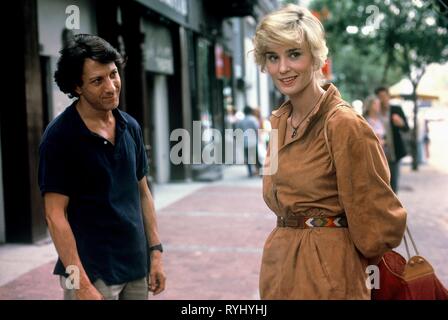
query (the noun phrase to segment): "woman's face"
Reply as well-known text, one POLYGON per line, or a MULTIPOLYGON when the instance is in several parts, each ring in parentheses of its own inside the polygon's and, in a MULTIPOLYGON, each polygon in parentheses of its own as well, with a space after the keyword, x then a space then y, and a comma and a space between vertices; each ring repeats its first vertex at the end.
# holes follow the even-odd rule
POLYGON ((374 114, 379 114, 381 111, 381 103, 379 99, 375 99, 372 101, 371 110, 374 114))
POLYGON ((310 50, 308 46, 296 47, 282 45, 280 46, 269 47, 266 53, 266 70, 272 78, 276 86, 281 93, 291 97, 301 92, 310 82, 315 81, 313 63, 313 58, 310 50))

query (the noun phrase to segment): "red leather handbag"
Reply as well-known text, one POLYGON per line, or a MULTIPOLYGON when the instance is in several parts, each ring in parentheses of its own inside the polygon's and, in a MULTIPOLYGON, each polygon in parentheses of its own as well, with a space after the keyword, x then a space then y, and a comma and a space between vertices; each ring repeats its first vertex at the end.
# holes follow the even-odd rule
POLYGON ((378 265, 380 273, 380 285, 379 289, 372 289, 371 294, 372 300, 448 300, 448 291, 436 276, 433 268, 429 262, 419 254, 411 234, 408 228, 405 229, 408 234, 416 254, 411 257, 406 237, 404 235, 404 242, 409 259, 408 261, 398 253, 394 251, 387 252, 383 257, 378 265))

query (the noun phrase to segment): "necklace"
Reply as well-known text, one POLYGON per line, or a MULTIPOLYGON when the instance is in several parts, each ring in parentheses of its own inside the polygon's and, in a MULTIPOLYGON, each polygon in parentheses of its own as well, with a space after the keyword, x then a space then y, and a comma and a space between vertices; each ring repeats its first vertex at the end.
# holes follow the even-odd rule
POLYGON ((293 129, 293 131, 291 137, 292 138, 294 138, 297 134, 298 129, 300 126, 304 121, 304 120, 308 118, 309 114, 313 111, 323 94, 321 94, 318 99, 315 105, 314 106, 299 123, 297 126, 294 126, 293 123, 293 115, 291 115, 291 125, 293 129))

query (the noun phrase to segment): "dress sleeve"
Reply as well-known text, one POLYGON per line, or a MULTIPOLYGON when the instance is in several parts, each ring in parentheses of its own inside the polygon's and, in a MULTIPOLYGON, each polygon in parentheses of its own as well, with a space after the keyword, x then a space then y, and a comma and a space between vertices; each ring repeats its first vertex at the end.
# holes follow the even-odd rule
POLYGON ((351 109, 343 106, 328 120, 328 135, 334 159, 334 164, 336 172, 339 200, 346 213, 351 237, 358 250, 367 258, 375 258, 398 246, 403 236, 406 223, 406 211, 390 187, 390 175, 386 158, 378 140, 373 131, 365 120, 351 109))

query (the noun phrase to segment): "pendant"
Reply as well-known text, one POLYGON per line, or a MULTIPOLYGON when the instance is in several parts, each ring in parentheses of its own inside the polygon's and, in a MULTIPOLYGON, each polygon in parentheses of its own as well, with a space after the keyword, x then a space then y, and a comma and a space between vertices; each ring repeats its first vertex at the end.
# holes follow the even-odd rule
POLYGON ((294 128, 291 138, 294 138, 296 136, 297 132, 297 128, 294 128))

